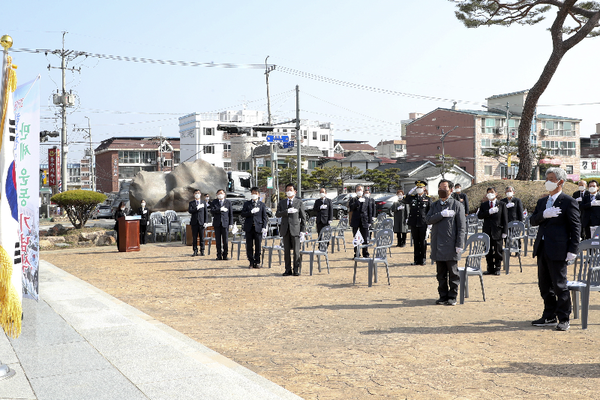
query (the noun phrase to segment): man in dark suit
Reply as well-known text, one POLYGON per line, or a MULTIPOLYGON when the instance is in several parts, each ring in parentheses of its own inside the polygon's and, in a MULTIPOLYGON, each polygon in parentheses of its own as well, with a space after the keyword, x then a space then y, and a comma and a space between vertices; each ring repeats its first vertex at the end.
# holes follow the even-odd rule
POLYGON ((375 200, 371 198, 371 193, 369 189, 365 189, 367 190, 364 190, 364 195, 368 202, 369 202, 371 209, 371 214, 372 218, 371 223, 375 222, 375 221, 377 217, 375 200))
POLYGON ((503 259, 502 250, 503 239, 507 237, 508 227, 508 216, 505 204, 497 200, 497 190, 493 187, 487 188, 487 200, 481 203, 478 214, 478 218, 484 220, 483 225, 483 232, 487 234, 490 238, 490 250, 486 256, 487 268, 483 273, 489 275, 500 275, 501 264, 503 259))
POLYGON ((517 221, 523 221, 523 210, 522 201, 518 198, 514 197, 515 190, 512 186, 508 186, 505 190, 506 197, 500 200, 501 202, 505 204, 507 211, 508 222, 517 221))
POLYGON ((468 198, 466 194, 462 193, 462 189, 461 185, 458 183, 454 186, 454 190, 452 193, 452 197, 456 200, 460 202, 463 206, 465 210, 465 215, 468 216, 469 212, 469 207, 468 198))
POLYGON ((266 233, 268 225, 268 218, 266 206, 259 198, 259 190, 257 186, 251 189, 251 200, 244 203, 241 216, 245 218, 243 230, 246 234, 246 251, 249 262, 249 268, 260 268, 261 243, 263 234, 266 233))
POLYGON ((580 240, 580 215, 577 200, 561 192, 567 177, 565 171, 560 168, 549 168, 546 172, 546 178, 545 187, 549 194, 538 201, 530 220, 532 226, 539 226, 538 232, 534 245, 533 256, 537 257, 539 290, 544 302, 544 310, 540 319, 531 322, 535 326, 556 326, 556 330, 565 331, 570 327, 571 300, 569 291, 567 287, 567 263, 575 259, 580 240))
POLYGON ((140 216, 140 244, 146 244, 147 228, 151 212, 146 207, 146 202, 143 198, 141 201, 141 207, 138 208, 136 214, 140 216))
POLYGON ((578 191, 574 192, 572 197, 578 202, 580 208, 581 226, 581 239, 588 239, 587 231, 589 226, 589 211, 581 207, 583 200, 591 194, 586 190, 587 186, 587 182, 584 180, 580 180, 578 183, 578 191))
POLYGON ((215 238, 217 250, 217 256, 216 260, 228 260, 228 234, 233 224, 233 214, 231 202, 225 198, 225 191, 221 189, 217 191, 217 199, 213 200, 211 204, 211 213, 213 217, 213 226, 215 233, 215 238))
POLYGON ((425 194, 426 182, 420 180, 415 182, 415 186, 410 190, 408 194, 403 200, 404 203, 409 205, 410 209, 408 219, 408 223, 413 241, 414 249, 414 260, 413 265, 425 265, 427 246, 426 235, 427 237, 427 228, 426 217, 430 209, 431 205, 430 197, 425 194))
POLYGON ((590 180, 588 184, 588 189, 581 198, 581 202, 579 202, 580 213, 584 214, 581 219, 583 224, 585 225, 584 232, 585 238, 592 238, 592 236, 596 227, 600 226, 600 196, 598 192, 598 184, 596 180, 590 180))
POLYGON ((306 232, 306 216, 303 203, 300 199, 296 198, 297 191, 292 183, 286 184, 286 199, 282 199, 277 206, 276 217, 281 218, 280 233, 282 237, 284 245, 284 249, 285 271, 283 276, 291 276, 289 275, 299 276, 301 268, 300 241, 300 234, 306 232), (293 271, 292 264, 291 254, 292 248, 294 252, 293 263, 293 271))
MULTIPOLYGON (((368 228, 372 221, 372 208, 369 199, 364 196, 363 187, 360 185, 355 188, 355 196, 350 198, 349 203, 349 209, 352 213, 352 217, 350 224, 353 230, 353 236, 355 236, 359 230, 364 240, 363 244, 367 244, 369 237, 368 228)), ((363 257, 369 257, 368 247, 363 247, 362 252, 363 257)), ((357 245, 354 248, 354 257, 358 256, 357 251, 357 245)))
POLYGON ((316 215, 316 219, 317 233, 320 234, 320 232, 324 226, 330 225, 333 219, 333 205, 331 199, 327 198, 326 195, 327 193, 325 188, 320 188, 320 198, 316 200, 313 207, 313 211, 316 215))
POLYGON ((190 223, 192 231, 192 236, 193 256, 198 256, 198 249, 197 245, 199 236, 200 242, 200 255, 204 257, 204 229, 207 223, 208 217, 208 211, 206 205, 201 199, 201 191, 197 189, 194 192, 194 200, 190 201, 189 204, 188 211, 191 215, 190 223))

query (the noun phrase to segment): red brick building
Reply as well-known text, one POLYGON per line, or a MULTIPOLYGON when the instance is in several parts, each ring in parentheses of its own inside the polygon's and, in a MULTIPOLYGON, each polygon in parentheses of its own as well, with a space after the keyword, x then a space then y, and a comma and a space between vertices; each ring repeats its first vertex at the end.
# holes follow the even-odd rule
POLYGON ((96 190, 107 193, 119 191, 120 181, 130 181, 139 171, 162 171, 169 172, 180 163, 180 138, 153 138, 131 137, 114 137, 105 140, 95 149, 96 181, 96 190))

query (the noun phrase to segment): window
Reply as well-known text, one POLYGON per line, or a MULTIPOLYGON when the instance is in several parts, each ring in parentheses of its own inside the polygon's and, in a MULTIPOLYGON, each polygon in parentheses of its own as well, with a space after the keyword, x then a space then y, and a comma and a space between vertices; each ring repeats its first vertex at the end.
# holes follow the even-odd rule
POLYGON ((545 130, 545 136, 568 136, 572 137, 576 135, 575 124, 568 121, 545 121, 542 126, 544 126, 545 130))
POLYGON ((542 148, 546 150, 549 155, 576 156, 576 142, 556 141, 542 141, 542 148))
POLYGON ((599 147, 599 139, 591 139, 590 142, 590 147, 599 147))
POLYGON ((328 141, 328 135, 324 134, 326 135, 321 134, 323 135, 320 135, 320 141, 324 141, 324 142, 328 141))
POLYGON ((499 130, 501 120, 500 119, 490 118, 483 118, 482 121, 482 133, 494 134, 495 133, 500 133, 500 128, 499 130))
POLYGON ((246 171, 250 170, 250 162, 238 162, 238 170, 242 171, 246 171))
POLYGON ((143 171, 154 171, 156 167, 152 166, 147 166, 143 167, 139 166, 119 166, 119 179, 130 179, 134 177, 138 172, 143 171))
POLYGON ((482 139, 481 143, 481 147, 484 148, 486 148, 493 147, 492 143, 492 139, 482 139))
POLYGON ((304 130, 302 131, 303 139, 307 139, 308 137, 308 135, 307 130, 304 130))
POLYGON ((265 162, 265 166, 269 168, 271 167, 271 162, 270 160, 266 160, 265 162))
POLYGON ((492 167, 491 165, 487 165, 485 166, 484 167, 484 174, 487 175, 492 175, 492 167))
POLYGON ((224 166, 223 167, 225 171, 230 171, 232 170, 231 166, 231 162, 224 162, 224 166))
POLYGON ((215 134, 215 128, 205 128, 207 127, 203 128, 203 134, 207 136, 214 136, 215 134))
POLYGON ((214 146, 212 145, 208 146, 203 146, 203 150, 204 154, 214 154, 215 152, 214 146))
POLYGON ((174 165, 176 165, 180 164, 180 153, 179 151, 175 151, 174 153, 173 151, 173 161, 174 165))
MULTIPOLYGON (((119 164, 139 164, 140 162, 140 152, 136 151, 119 151, 119 164)), ((156 155, 153 157, 156 158, 156 155)))
POLYGON ((311 170, 317 168, 317 160, 308 160, 308 169, 311 170))
POLYGON ((314 131, 312 133, 312 138, 313 140, 317 140, 317 133, 318 132, 314 131))
POLYGON ((172 167, 172 160, 170 159, 165 159, 164 164, 163 162, 163 166, 168 167, 172 167))
POLYGON ((573 165, 566 165, 566 166, 565 170, 567 174, 573 174, 573 165))
POLYGON ((402 152, 404 149, 404 145, 400 144, 396 144, 394 145, 395 151, 400 152, 402 152))
POLYGON ((225 143, 224 145, 223 143, 223 157, 226 158, 230 158, 231 156, 231 144, 229 144, 225 143))
POLYGON ((282 129, 282 132, 287 132, 287 129, 282 129))

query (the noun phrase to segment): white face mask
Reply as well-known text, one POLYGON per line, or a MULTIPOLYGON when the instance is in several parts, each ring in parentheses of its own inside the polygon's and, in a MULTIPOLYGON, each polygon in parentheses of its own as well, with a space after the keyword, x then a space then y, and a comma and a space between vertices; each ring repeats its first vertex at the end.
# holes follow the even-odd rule
POLYGON ((399 200, 402 200, 404 196, 402 194, 398 194, 397 196, 399 200))
POLYGON ((200 194, 196 194, 193 196, 197 199, 200 199, 201 195, 200 194))
POLYGON ((295 192, 293 191, 287 191, 286 194, 286 196, 290 198, 294 196, 295 194, 295 192))
POLYGON ((120 207, 121 211, 122 211, 126 210, 125 209, 123 206, 121 209, 120 207))
POLYGON ((359 198, 360 197, 363 195, 363 191, 357 191, 356 194, 359 198))
POLYGON ((493 193, 489 193, 488 192, 487 197, 490 201, 495 199, 496 195, 493 193))
POLYGON ((365 197, 370 198, 370 193, 365 193, 365 197))
POLYGON ((223 200, 225 197, 225 195, 223 194, 218 194, 217 196, 219 200, 223 200))
POLYGON ((205 201, 207 202, 211 200, 210 199, 209 197, 205 197, 205 201))
POLYGON ((144 202, 143 203, 142 201, 141 206, 143 209, 146 205, 146 203, 144 202))
POLYGON ((555 190, 558 186, 558 184, 554 182, 548 181, 545 182, 545 187, 547 191, 551 192, 555 190))
POLYGON ((506 192, 506 197, 511 198, 513 197, 514 193, 512 192, 506 192))
POLYGON ((596 193, 597 191, 597 187, 592 186, 590 187, 589 188, 589 192, 592 193, 596 193))
POLYGON ((417 194, 422 194, 424 191, 424 189, 422 188, 417 188, 416 191, 417 194))
POLYGON ((577 188, 581 191, 584 191, 585 190, 585 186, 580 186, 577 188))
POLYGON ((461 192, 461 188, 455 188, 454 191, 456 193, 460 193, 461 192))
POLYGON ((253 200, 257 200, 259 196, 260 195, 255 194, 251 194, 251 199, 253 200))
POLYGON ((321 191, 320 196, 321 198, 325 198, 326 197, 326 193, 322 192, 321 191))

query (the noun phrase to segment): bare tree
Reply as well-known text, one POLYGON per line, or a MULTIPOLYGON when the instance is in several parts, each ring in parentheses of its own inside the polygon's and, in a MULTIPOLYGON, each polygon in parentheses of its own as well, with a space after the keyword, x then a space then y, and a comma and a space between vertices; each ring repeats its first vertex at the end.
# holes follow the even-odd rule
POLYGON ((525 25, 533 25, 545 20, 544 15, 552 9, 557 8, 556 17, 550 29, 553 46, 552 52, 538 80, 530 90, 525 101, 518 132, 518 143, 520 166, 517 179, 522 180, 528 180, 533 166, 534 156, 531 150, 530 138, 531 126, 536 107, 539 99, 546 89, 558 67, 563 56, 572 48, 587 37, 594 37, 600 35, 600 3, 595 1, 561 0, 531 0, 511 1, 489 0, 449 0, 457 4, 456 17, 468 28, 493 25, 509 26, 514 23, 525 25))

